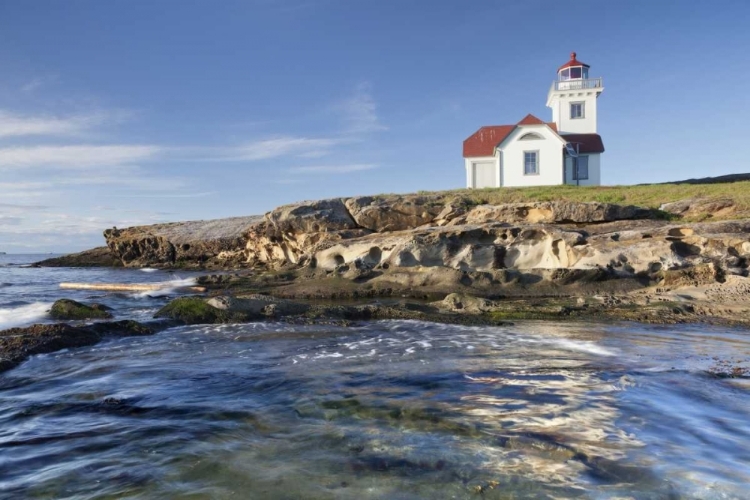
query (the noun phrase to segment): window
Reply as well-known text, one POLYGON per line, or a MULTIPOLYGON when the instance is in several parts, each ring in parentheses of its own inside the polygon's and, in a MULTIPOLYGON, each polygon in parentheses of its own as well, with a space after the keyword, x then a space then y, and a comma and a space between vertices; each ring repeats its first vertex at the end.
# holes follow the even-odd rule
POLYGON ((543 137, 538 134, 531 132, 525 134, 518 139, 521 140, 528 140, 543 139, 543 137))
POLYGON ((570 78, 573 79, 581 79, 582 75, 582 67, 571 67, 570 70, 570 78))
POLYGON ((570 70, 567 68, 560 72, 560 80, 561 80, 565 81, 570 79, 570 70))
POLYGON ((588 161, 588 156, 580 156, 573 161, 573 180, 588 180, 589 176, 588 161), (576 166, 576 161, 577 160, 577 169, 576 166))
POLYGON ((570 119, 577 119, 584 118, 584 103, 582 102, 570 103, 570 119))
POLYGON ((524 175, 539 175, 538 155, 538 151, 524 151, 524 175))

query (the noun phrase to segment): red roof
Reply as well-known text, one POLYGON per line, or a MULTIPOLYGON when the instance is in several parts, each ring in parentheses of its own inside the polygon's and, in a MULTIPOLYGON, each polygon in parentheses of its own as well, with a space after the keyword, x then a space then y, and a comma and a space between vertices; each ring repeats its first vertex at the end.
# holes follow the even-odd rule
POLYGON ((546 124, 543 121, 531 114, 528 114, 527 116, 523 118, 519 123, 518 121, 518 125, 535 125, 546 124))
POLYGON ((601 153, 605 151, 602 139, 598 134, 584 133, 577 134, 562 134, 561 137, 567 142, 574 143, 572 144, 578 143, 579 151, 581 153, 601 153))
POLYGON ((470 157, 493 156, 495 152, 495 148, 509 136, 517 126, 530 125, 545 125, 549 126, 557 133, 557 129, 555 123, 546 123, 531 114, 529 114, 515 125, 485 126, 480 129, 464 141, 463 146, 463 157, 470 157))
POLYGON ((568 67, 581 66, 588 68, 590 67, 590 66, 577 60, 577 56, 576 52, 572 52, 570 60, 559 68, 558 72, 568 67))
POLYGON ((494 156, 495 147, 501 143, 517 127, 514 125, 502 125, 498 126, 486 126, 481 128, 463 142, 463 156, 467 157, 494 156))

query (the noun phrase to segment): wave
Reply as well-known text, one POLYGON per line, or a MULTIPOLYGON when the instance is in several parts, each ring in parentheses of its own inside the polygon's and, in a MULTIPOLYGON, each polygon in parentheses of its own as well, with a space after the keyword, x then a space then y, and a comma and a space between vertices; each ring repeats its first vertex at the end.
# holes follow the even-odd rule
POLYGON ((175 294, 181 288, 193 286, 197 283, 195 278, 188 278, 186 279, 179 279, 153 283, 155 285, 163 285, 163 287, 156 290, 151 290, 134 294, 135 298, 149 298, 166 296, 175 294))
POLYGON ((35 303, 14 307, 4 308, 0 308, 0 330, 6 329, 14 327, 27 325, 46 318, 49 310, 52 304, 48 303, 35 302, 35 303))
POLYGON ((155 272, 159 271, 159 269, 153 268, 142 268, 138 271, 149 273, 155 272))

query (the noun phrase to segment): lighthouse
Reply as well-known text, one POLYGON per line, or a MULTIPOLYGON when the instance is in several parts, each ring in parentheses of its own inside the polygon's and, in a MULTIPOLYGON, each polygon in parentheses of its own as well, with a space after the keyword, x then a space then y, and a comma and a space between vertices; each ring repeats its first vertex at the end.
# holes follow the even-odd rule
POLYGON ((553 82, 549 91, 546 106, 552 109, 552 119, 561 134, 570 133, 597 134, 597 101, 604 89, 601 77, 595 78, 590 78, 590 66, 578 60, 576 52, 572 52, 569 60, 557 70, 557 79, 553 82))
POLYGON ((464 168, 467 188, 489 188, 567 185, 585 186, 601 185, 601 154, 605 151, 602 139, 597 132, 597 101, 603 90, 602 79, 590 77, 590 66, 577 59, 577 55, 574 51, 567 62, 560 67, 549 91, 546 105, 552 109, 552 122, 546 122, 530 113, 516 123, 482 126, 463 142, 464 168))

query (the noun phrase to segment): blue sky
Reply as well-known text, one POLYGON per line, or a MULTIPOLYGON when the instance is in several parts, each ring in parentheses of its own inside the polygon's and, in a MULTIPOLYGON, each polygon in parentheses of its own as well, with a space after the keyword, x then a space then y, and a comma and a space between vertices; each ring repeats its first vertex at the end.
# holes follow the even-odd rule
POLYGON ((557 69, 574 50, 606 84, 599 102, 599 131, 604 138, 603 183, 629 184, 750 171, 748 129, 750 67, 748 61, 750 2, 727 0, 717 9, 711 2, 661 1, 601 2, 392 0, 94 1, 0 1, 0 251, 73 251, 102 244, 102 228, 168 221, 257 214, 291 201, 337 196, 459 188, 465 183, 460 143, 482 125, 514 123, 529 113, 551 120, 544 99, 557 69))

